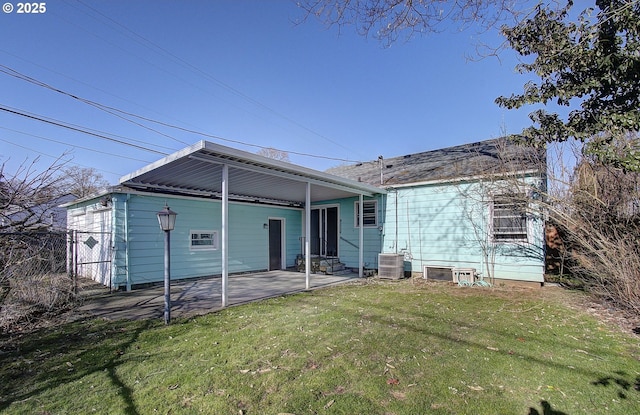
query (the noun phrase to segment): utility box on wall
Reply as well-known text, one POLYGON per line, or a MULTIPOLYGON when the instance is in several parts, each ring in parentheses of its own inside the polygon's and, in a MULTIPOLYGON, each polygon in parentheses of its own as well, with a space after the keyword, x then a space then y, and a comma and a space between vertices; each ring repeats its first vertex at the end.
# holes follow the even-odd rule
POLYGON ((379 253, 378 256, 378 276, 381 278, 395 279, 399 279, 404 277, 404 254, 387 254, 379 253))

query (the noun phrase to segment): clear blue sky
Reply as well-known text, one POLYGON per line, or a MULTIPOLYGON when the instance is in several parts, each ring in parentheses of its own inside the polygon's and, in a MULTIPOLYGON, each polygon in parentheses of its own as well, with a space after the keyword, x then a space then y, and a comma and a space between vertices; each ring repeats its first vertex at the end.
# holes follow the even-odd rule
MULTIPOLYGON (((304 15, 292 0, 145 1, 103 0, 62 1, 47 1, 45 14, 0 13, 0 64, 10 69, 78 97, 133 114, 230 140, 289 151, 292 163, 321 170, 340 164, 340 160, 301 156, 294 153, 357 161, 396 156, 493 138, 501 135, 503 125, 510 134, 530 124, 526 114, 532 110, 510 111, 495 106, 495 97, 521 91, 525 79, 514 71, 516 60, 511 52, 479 61, 468 61, 478 41, 473 31, 457 32, 453 29, 384 48, 378 41, 359 36, 350 28, 327 28, 314 19, 295 25, 304 15)), ((7 162, 7 171, 39 156, 43 168, 66 151, 73 164, 96 168, 113 185, 123 176, 167 154, 203 139, 252 152, 258 148, 135 120, 160 133, 144 128, 67 96, 0 72, 0 106, 84 130, 95 130, 109 137, 156 151, 152 152, 0 111, 0 162, 7 162)), ((500 38, 489 34, 482 40, 500 43, 500 38)))

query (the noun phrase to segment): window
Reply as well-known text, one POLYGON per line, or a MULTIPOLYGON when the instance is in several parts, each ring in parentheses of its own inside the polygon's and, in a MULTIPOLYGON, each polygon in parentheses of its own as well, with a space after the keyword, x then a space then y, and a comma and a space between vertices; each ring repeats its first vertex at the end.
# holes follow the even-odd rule
POLYGON ((190 250, 218 250, 218 232, 213 230, 191 230, 190 233, 190 250))
POLYGON ((527 202, 522 195, 514 195, 512 196, 496 196, 493 202, 493 214, 492 221, 493 237, 494 241, 508 242, 511 241, 527 241, 527 218, 526 214, 527 202))
MULTIPOLYGON (((364 227, 377 227, 377 200, 373 200, 369 201, 363 201, 363 221, 364 227)), ((356 227, 360 227, 359 214, 359 202, 355 202, 354 222, 356 227)))

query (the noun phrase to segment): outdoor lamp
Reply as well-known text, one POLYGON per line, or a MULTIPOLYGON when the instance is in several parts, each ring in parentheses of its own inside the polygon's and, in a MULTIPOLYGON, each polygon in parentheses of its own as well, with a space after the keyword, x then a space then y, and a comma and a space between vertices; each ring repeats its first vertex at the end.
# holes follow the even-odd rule
POLYGON ((171 231, 174 229, 177 213, 173 211, 165 204, 165 206, 162 210, 157 213, 158 220, 160 226, 163 231, 171 231))
POLYGON ((161 228, 165 232, 164 245, 164 320, 165 324, 169 324, 170 320, 171 301, 170 298, 170 232, 174 229, 177 213, 172 211, 165 202, 165 207, 157 213, 158 220, 161 228))

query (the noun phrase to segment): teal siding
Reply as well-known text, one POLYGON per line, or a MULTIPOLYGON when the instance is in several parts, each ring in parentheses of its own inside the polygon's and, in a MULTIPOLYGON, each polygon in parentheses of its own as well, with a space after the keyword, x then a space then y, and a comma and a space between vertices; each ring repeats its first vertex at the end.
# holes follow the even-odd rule
MULTIPOLYGON (((405 254, 405 270, 421 273, 424 266, 444 266, 473 267, 487 277, 493 270, 494 278, 542 282, 544 269, 544 226, 540 215, 531 214, 529 226, 530 239, 525 243, 493 243, 490 239, 490 194, 505 183, 466 182, 455 184, 437 184, 391 189, 387 195, 377 197, 378 227, 364 227, 364 265, 368 268, 378 268, 378 252, 405 254)), ((217 230, 221 247, 221 201, 149 195, 115 193, 111 195, 112 208, 111 217, 113 250, 111 272, 111 285, 118 287, 163 281, 164 236, 158 225, 156 214, 167 203, 178 215, 175 230, 171 232, 171 279, 221 275, 221 250, 190 250, 190 230, 217 230)), ((229 203, 229 273, 258 271, 268 269, 268 230, 264 226, 270 219, 282 219, 285 225, 285 267, 293 267, 301 250, 300 238, 304 235, 304 210, 238 203, 229 203)), ((355 205, 359 197, 319 202, 312 207, 331 205, 338 206, 339 224, 338 256, 347 267, 357 268, 359 264, 359 228, 355 227, 355 205)), ((69 207, 69 217, 98 205, 96 199, 69 207)))
MULTIPOLYGON (((129 258, 128 270, 131 284, 139 284, 162 281, 163 271, 164 236, 158 225, 156 214, 163 207, 166 199, 171 209, 178 213, 175 230, 171 232, 171 279, 177 279, 216 275, 221 274, 221 250, 190 250, 190 230, 218 230, 218 246, 221 247, 221 201, 156 197, 133 194, 129 199, 128 214, 128 239, 129 258)), ((298 240, 301 230, 302 210, 264 206, 229 203, 228 272, 234 273, 264 270, 268 268, 268 231, 263 225, 270 218, 281 218, 285 220, 286 266, 294 266, 297 252, 298 240)))
POLYGON ((113 286, 127 285, 128 260, 127 255, 128 254, 126 212, 128 203, 126 194, 112 194, 112 201, 113 207, 112 230, 113 234, 112 238, 114 242, 113 247, 114 251, 111 271, 112 275, 113 286))
POLYGON ((421 272, 426 265, 437 265, 475 268, 487 277, 493 268, 495 278, 542 282, 544 269, 544 246, 543 221, 539 214, 531 216, 529 223, 530 241, 517 243, 493 243, 489 236, 490 200, 488 195, 500 188, 500 183, 483 184, 477 182, 473 183, 423 185, 419 187, 399 188, 388 193, 386 204, 382 253, 403 253, 412 272, 421 272))
MULTIPOLYGON (((321 203, 313 204, 314 207, 327 204, 338 205, 339 209, 339 239, 338 254, 340 261, 348 267, 357 269, 359 266, 359 228, 355 227, 355 205, 359 198, 355 197, 346 199, 332 200, 321 203)), ((378 254, 380 251, 382 239, 381 231, 376 227, 365 227, 363 234, 364 247, 363 250, 363 259, 365 268, 377 268, 378 254)), ((382 211, 384 205, 382 199, 378 198, 364 198, 365 201, 370 200, 378 200, 378 220, 380 226, 384 215, 382 211)))

